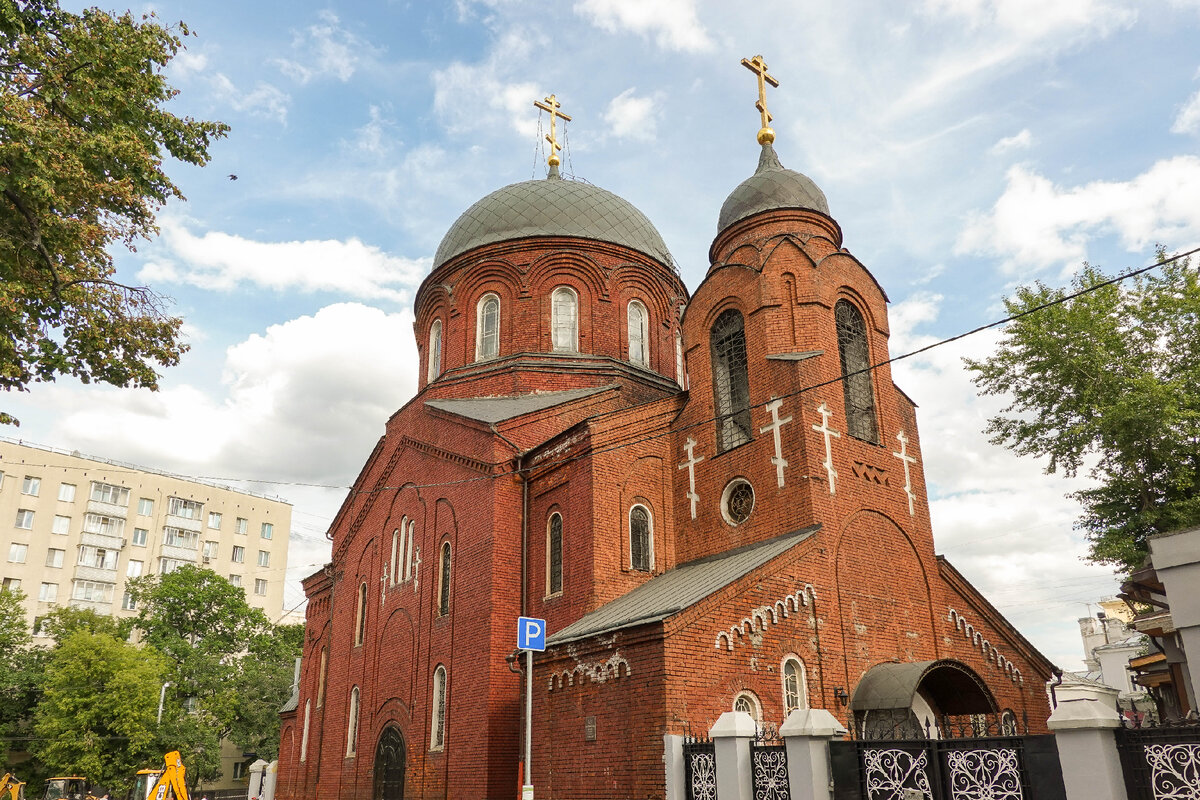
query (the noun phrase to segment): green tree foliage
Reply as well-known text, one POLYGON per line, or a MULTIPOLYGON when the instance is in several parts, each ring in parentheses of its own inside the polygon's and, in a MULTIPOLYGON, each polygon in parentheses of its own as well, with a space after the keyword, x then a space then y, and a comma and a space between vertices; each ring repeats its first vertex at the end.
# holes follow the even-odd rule
POLYGON ((37 700, 38 676, 40 672, 38 654, 32 647, 32 639, 22 602, 24 598, 23 592, 0 588, 0 762, 8 764, 9 738, 18 734, 37 700))
POLYGON ((159 693, 167 665, 155 652, 132 645, 106 633, 90 633, 80 627, 60 641, 47 661, 43 696, 34 716, 34 755, 53 774, 82 775, 120 795, 129 789, 137 769, 161 757, 156 716, 159 693))
POLYGON ((292 626, 273 626, 262 611, 247 604, 244 591, 210 570, 187 565, 168 574, 131 580, 130 591, 140 610, 135 625, 145 645, 161 652, 168 659, 172 714, 164 714, 164 735, 173 731, 173 746, 184 752, 190 778, 212 780, 219 772, 218 750, 210 744, 221 738, 229 738, 242 749, 273 755, 278 748, 280 708, 290 695, 294 657, 299 654, 299 636, 292 626), (185 704, 191 711, 187 714, 180 713, 185 704), (186 753, 194 753, 192 761, 187 761, 186 753))
MULTIPOLYGON (((147 288, 117 283, 110 245, 130 247, 157 233, 155 214, 169 198, 183 195, 162 169, 164 155, 198 166, 209 162, 209 145, 229 131, 225 124, 175 116, 163 108, 178 92, 167 83, 163 70, 180 49, 187 27, 166 28, 154 16, 112 15, 94 8, 76 14, 61 10, 53 0, 0 0, 0 388, 27 392, 29 384, 71 374, 82 381, 157 388, 156 366, 174 366, 187 347, 179 339, 181 320, 166 313, 164 299, 147 288)), ((0 424, 17 422, 0 411, 0 424)))
POLYGON ((56 646, 61 646, 70 635, 78 631, 95 634, 103 633, 123 640, 127 639, 130 626, 127 620, 120 620, 108 615, 102 615, 91 609, 76 608, 69 606, 62 606, 55 609, 40 619, 39 633, 53 639, 56 646))
MULTIPOLYGON (((993 441, 1021 454, 1047 458, 1046 471, 1074 476, 1083 467, 1098 485, 1072 494, 1084 508, 1077 526, 1088 535, 1091 560, 1130 571, 1141 564, 1147 551, 1146 537, 1200 523, 1200 282, 1186 261, 1176 261, 1130 281, 1104 287, 1010 322, 995 354, 983 360, 965 360, 981 394, 1009 396, 1011 403, 985 427, 993 441)), ((1010 316, 1109 280, 1102 272, 1085 264, 1068 291, 1042 285, 1021 288, 1004 303, 1010 316)))

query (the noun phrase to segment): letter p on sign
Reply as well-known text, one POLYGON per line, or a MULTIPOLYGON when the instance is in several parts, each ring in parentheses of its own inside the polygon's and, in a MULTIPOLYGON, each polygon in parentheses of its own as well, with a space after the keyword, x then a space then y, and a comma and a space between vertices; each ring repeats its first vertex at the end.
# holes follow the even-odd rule
POLYGON ((518 624, 517 647, 523 650, 544 651, 546 646, 546 625, 545 620, 536 618, 518 617, 518 624))

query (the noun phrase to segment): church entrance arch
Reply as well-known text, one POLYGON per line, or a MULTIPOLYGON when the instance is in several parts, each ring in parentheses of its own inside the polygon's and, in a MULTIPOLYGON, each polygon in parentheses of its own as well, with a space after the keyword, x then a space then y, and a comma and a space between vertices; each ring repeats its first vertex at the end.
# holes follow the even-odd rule
POLYGON ((375 756, 373 800, 403 800, 405 779, 406 749, 403 737, 397 727, 389 726, 384 731, 379 740, 375 756))

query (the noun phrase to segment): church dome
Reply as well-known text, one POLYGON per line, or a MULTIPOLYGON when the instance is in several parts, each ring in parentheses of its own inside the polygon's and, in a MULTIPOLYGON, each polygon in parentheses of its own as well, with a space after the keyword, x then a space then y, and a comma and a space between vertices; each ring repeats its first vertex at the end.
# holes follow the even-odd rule
POLYGON ((673 265, 673 260, 659 233, 644 214, 627 201, 608 191, 587 183, 562 179, 553 167, 548 178, 512 184, 489 194, 467 209, 448 230, 439 246, 434 259, 435 268, 464 252, 486 244, 543 236, 570 236, 613 243, 638 251, 664 264, 673 265))
POLYGON ((762 147, 762 151, 755 174, 736 187, 723 204, 719 215, 718 234, 737 221, 764 211, 783 208, 799 208, 813 210, 829 216, 829 210, 826 197, 812 179, 798 172, 783 167, 771 143, 767 142, 762 147))

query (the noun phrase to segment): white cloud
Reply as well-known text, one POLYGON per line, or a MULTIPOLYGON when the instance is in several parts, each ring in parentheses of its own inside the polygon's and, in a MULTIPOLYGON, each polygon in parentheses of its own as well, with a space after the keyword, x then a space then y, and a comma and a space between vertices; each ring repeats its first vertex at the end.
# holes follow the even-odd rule
POLYGON ((1009 170, 1006 189, 989 212, 972 214, 956 245, 956 252, 1001 257, 1003 269, 1010 274, 1027 273, 1055 265, 1073 267, 1086 258, 1090 239, 1112 234, 1131 252, 1144 251, 1158 241, 1173 249, 1200 240, 1200 156, 1180 156, 1155 163, 1148 171, 1128 181, 1098 181, 1075 187, 1061 187, 1026 167, 1017 165, 1009 170))
POLYGON ((1200 133, 1200 90, 1198 90, 1182 106, 1171 127, 1171 132, 1179 134, 1200 133))
POLYGON ((695 0, 657 0, 650 2, 643 0, 580 0, 573 6, 576 13, 586 18, 593 24, 609 32, 628 31, 644 36, 653 36, 658 47, 670 50, 699 52, 711 49, 712 42, 698 18, 695 0))
POLYGON ((545 40, 531 30, 515 27, 506 31, 489 51, 485 61, 473 64, 457 61, 433 73, 434 107, 441 122, 453 134, 505 125, 526 137, 537 133, 537 118, 532 112, 532 103, 546 95, 533 82, 513 80, 510 76, 520 73, 532 47, 545 44, 545 40))
POLYGON ((411 288, 418 284, 428 270, 428 261, 393 257, 357 239, 260 242, 221 232, 208 232, 198 236, 189 231, 180 220, 170 218, 161 221, 161 242, 169 256, 149 261, 141 269, 138 279, 149 283, 160 282, 182 283, 216 291, 229 291, 247 284, 276 291, 335 292, 353 297, 406 302, 411 288))
POLYGON ((401 144, 398 137, 394 120, 385 117, 382 108, 377 105, 370 105, 368 110, 369 118, 368 122, 355 130, 355 136, 352 142, 353 149, 368 156, 381 157, 388 154, 401 144))
POLYGON ((647 141, 653 141, 656 135, 656 127, 660 98, 651 96, 636 96, 636 87, 631 87, 615 97, 610 102, 604 114, 604 119, 609 125, 612 133, 615 137, 647 141))
POLYGON ((254 89, 248 93, 239 90, 231 80, 223 73, 216 73, 212 80, 214 92, 218 98, 225 100, 236 110, 249 112, 252 116, 273 118, 285 124, 291 97, 288 94, 271 85, 261 81, 257 82, 254 89))
POLYGON ((1029 129, 1025 128, 1016 134, 998 140, 992 147, 990 152, 994 154, 1003 154, 1015 150, 1021 150, 1028 149, 1032 143, 1032 135, 1029 129))
POLYGON ((208 60, 206 54, 186 49, 181 49, 171 62, 171 67, 174 73, 180 76, 202 73, 208 67, 208 60))
POLYGON ((343 28, 337 15, 331 11, 325 10, 318 13, 319 22, 295 34, 292 48, 298 52, 298 59, 275 59, 276 63, 284 73, 303 85, 317 78, 332 78, 344 83, 352 77, 364 58, 372 56, 376 50, 369 43, 343 28))

